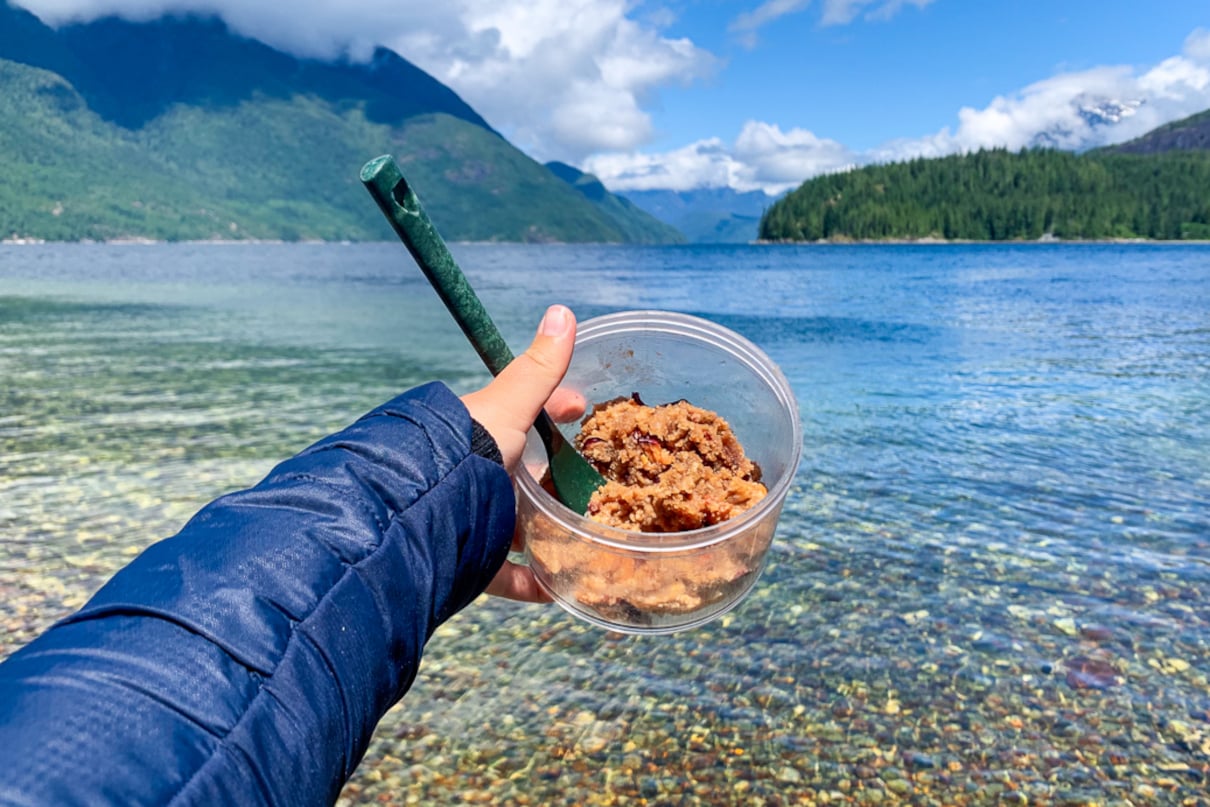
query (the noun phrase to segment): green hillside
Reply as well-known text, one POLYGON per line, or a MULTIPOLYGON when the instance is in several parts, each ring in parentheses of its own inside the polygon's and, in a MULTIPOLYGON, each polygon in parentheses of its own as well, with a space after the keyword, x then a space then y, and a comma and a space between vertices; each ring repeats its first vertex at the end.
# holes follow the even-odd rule
POLYGON ((431 218, 448 240, 559 242, 679 241, 677 234, 639 210, 606 210, 508 143, 453 92, 391 52, 380 49, 368 65, 301 60, 230 33, 216 20, 188 17, 138 24, 111 19, 50 31, 33 16, 0 2, 0 236, 53 240, 148 238, 160 240, 208 239, 361 240, 395 238, 357 178, 362 164, 379 154, 393 153, 421 197, 431 218))
POLYGON ((645 213, 627 198, 610 193, 596 176, 582 172, 575 167, 556 161, 545 164, 548 169, 566 182, 612 220, 629 242, 649 244, 660 243, 685 243, 685 237, 678 229, 645 213))
POLYGON ((1053 150, 991 151, 876 166, 811 179, 772 206, 761 219, 761 239, 794 241, 911 239, 1034 240, 1048 236, 1065 239, 1145 238, 1150 239, 1210 239, 1210 150, 1173 150, 1145 155, 1098 152, 1081 155, 1053 150))
POLYGON ((177 231, 184 237, 206 237, 217 231, 219 219, 231 220, 237 211, 211 208, 210 215, 202 215, 203 199, 188 183, 176 184, 147 160, 142 149, 132 136, 123 136, 88 109, 81 97, 58 75, 0 60, 0 176, 0 237, 20 236, 50 239, 109 238, 134 235, 158 236, 177 231))

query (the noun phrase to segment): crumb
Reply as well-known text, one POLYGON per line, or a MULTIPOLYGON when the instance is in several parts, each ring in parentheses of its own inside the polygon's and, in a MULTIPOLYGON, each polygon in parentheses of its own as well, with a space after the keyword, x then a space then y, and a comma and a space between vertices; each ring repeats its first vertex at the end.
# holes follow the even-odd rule
POLYGON ((647 532, 675 532, 696 529, 725 521, 752 507, 768 493, 760 481, 760 468, 748 459, 728 423, 717 414, 681 401, 654 407, 643 404, 636 394, 629 399, 623 398, 596 405, 585 420, 575 445, 608 481, 593 495, 587 515, 593 520, 616 527, 647 532))

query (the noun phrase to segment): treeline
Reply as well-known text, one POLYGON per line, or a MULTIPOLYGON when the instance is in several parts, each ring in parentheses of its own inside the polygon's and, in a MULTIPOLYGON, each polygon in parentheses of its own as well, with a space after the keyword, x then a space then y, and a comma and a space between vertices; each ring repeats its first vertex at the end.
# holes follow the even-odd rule
POLYGON ((960 155, 873 166, 811 179, 770 207, 761 220, 760 239, 792 241, 910 239, 1004 240, 1140 238, 1169 240, 1210 239, 1210 151, 1176 151, 1147 155, 1092 152, 1081 155, 1049 149, 1011 151, 998 149, 960 155))

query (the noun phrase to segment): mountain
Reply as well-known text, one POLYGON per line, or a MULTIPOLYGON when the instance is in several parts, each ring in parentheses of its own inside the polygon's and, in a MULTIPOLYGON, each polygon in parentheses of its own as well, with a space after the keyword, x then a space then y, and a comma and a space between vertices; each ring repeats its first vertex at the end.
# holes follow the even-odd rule
POLYGON ((609 192, 596 176, 585 173, 565 163, 554 161, 546 163, 546 167, 555 175, 569 184, 611 219, 632 243, 682 243, 686 240, 684 235, 674 227, 643 211, 623 196, 617 196, 609 192))
POLYGON ((1100 150, 1105 153, 1142 154, 1151 154, 1167 152, 1175 150, 1210 150, 1210 109, 1192 116, 1164 125, 1134 140, 1100 150))
POLYGON ((729 188, 708 188, 689 191, 655 190, 623 192, 623 196, 647 213, 679 230, 693 243, 749 243, 757 238, 761 213, 772 203, 773 199, 761 191, 741 193, 729 188))
POLYGON ((1135 114, 1144 102, 1137 99, 1125 100, 1104 96, 1096 96, 1085 93, 1076 96, 1068 102, 1073 115, 1064 122, 1056 123, 1033 136, 1029 143, 1030 148, 1051 148, 1071 150, 1080 150, 1088 148, 1090 144, 1102 142, 1111 137, 1110 130, 1135 114))
POLYGON ((761 237, 766 240, 833 241, 913 239, 1000 240, 1095 239, 1210 240, 1210 150, 1175 150, 1146 154, 1103 151, 1080 154, 1043 148, 1012 152, 1002 149, 876 166, 811 179, 768 209, 761 223, 761 237))
POLYGON ((637 231, 665 232, 661 224, 612 196, 619 210, 609 212, 547 169, 512 146, 450 89, 393 52, 380 48, 367 63, 300 59, 235 34, 214 17, 174 16, 139 24, 111 18, 51 30, 31 14, 0 0, 0 177, 0 236, 53 239, 393 239, 394 235, 358 180, 359 167, 378 154, 393 153, 420 196, 430 217, 448 240, 629 242, 637 231))

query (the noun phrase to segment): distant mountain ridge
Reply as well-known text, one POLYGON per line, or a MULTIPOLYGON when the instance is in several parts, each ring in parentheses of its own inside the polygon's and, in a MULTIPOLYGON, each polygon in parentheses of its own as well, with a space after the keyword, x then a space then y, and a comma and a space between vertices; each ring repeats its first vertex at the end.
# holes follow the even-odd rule
POLYGON ((683 243, 686 239, 682 232, 654 215, 648 215, 626 198, 609 192, 596 176, 582 172, 573 166, 557 161, 545 163, 549 170, 574 188, 614 221, 634 241, 642 243, 683 243))
POLYGON ((687 191, 660 190, 622 191, 621 195, 652 216, 675 227, 692 243, 748 243, 757 239, 761 214, 775 199, 761 191, 741 192, 728 188, 704 188, 687 191))
POLYGON ((51 30, 30 13, 0 0, 0 176, 0 236, 53 239, 157 238, 386 239, 394 237, 356 178, 361 164, 382 153, 394 153, 444 237, 451 240, 625 242, 678 240, 680 234, 613 196, 616 209, 607 211, 511 145, 453 91, 393 52, 380 47, 368 63, 300 59, 233 33, 217 18, 189 15, 134 23, 111 17, 51 30))

